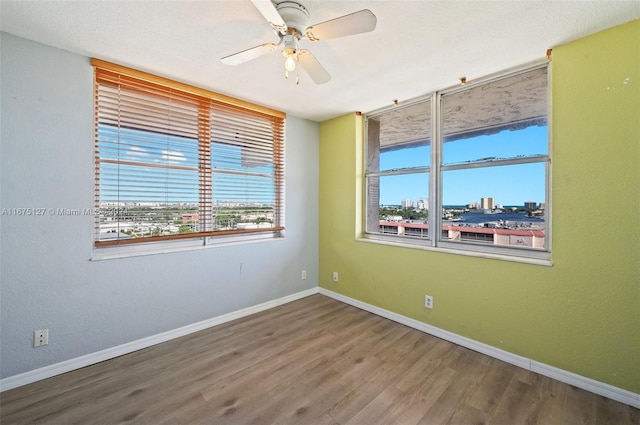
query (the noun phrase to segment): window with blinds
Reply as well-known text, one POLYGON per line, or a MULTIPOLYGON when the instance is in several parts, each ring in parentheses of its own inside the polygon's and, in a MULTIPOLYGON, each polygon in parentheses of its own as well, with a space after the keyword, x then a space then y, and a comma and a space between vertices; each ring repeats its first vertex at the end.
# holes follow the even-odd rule
POLYGON ((94 59, 92 63, 95 69, 95 202, 96 206, 95 247, 188 238, 201 238, 205 243, 213 236, 268 232, 276 234, 284 230, 284 131, 285 117, 283 113, 155 76, 94 59))

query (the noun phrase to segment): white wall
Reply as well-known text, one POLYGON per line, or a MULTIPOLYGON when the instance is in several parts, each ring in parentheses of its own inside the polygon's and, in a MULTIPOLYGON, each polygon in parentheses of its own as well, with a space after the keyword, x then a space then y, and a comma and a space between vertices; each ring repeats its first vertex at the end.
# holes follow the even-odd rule
MULTIPOLYGON (((288 116, 286 135, 286 239, 173 253, 92 262, 92 216, 26 216, 0 215, 0 377, 4 378, 123 344, 315 287, 318 283, 318 167, 319 137, 316 123, 288 116), (33 330, 50 328, 49 346, 33 348, 33 330), (307 269, 308 280, 299 279, 302 269, 307 269)), ((92 81, 93 70, 87 58, 1 32, 1 75, 0 208, 89 208, 93 206, 92 141, 93 128, 92 81)))

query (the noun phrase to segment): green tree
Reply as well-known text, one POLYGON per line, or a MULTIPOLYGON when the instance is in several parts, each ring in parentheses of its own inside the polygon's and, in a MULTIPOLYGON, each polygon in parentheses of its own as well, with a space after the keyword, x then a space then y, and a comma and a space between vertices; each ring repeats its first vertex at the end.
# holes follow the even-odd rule
POLYGON ((184 224, 186 225, 181 225, 179 228, 179 233, 192 233, 193 231, 192 227, 188 225, 184 224))

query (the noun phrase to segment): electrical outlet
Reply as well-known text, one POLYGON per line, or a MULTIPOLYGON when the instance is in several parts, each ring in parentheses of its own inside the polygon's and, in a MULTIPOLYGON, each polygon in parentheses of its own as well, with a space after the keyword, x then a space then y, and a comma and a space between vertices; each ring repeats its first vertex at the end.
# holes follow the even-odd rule
POLYGON ((40 329, 42 330, 38 330, 34 331, 34 347, 36 347, 43 346, 48 344, 49 330, 50 329, 40 329))
POLYGON ((306 270, 302 270, 301 274, 301 278, 302 280, 306 280, 307 278, 307 274, 306 270))
POLYGON ((429 295, 425 295, 425 308, 432 309, 433 309, 433 297, 429 295))
POLYGON ((338 282, 339 280, 338 272, 333 272, 333 282, 338 282))

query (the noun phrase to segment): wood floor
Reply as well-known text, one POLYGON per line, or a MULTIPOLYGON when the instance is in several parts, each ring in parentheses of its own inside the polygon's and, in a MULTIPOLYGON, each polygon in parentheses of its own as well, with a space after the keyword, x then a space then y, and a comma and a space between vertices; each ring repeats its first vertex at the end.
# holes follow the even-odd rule
POLYGON ((147 424, 430 424, 640 424, 640 410, 510 365, 323 296, 315 295, 307 298, 76 371, 4 392, 0 396, 0 421, 1 425, 34 423, 57 424, 107 424, 124 423, 147 424))

